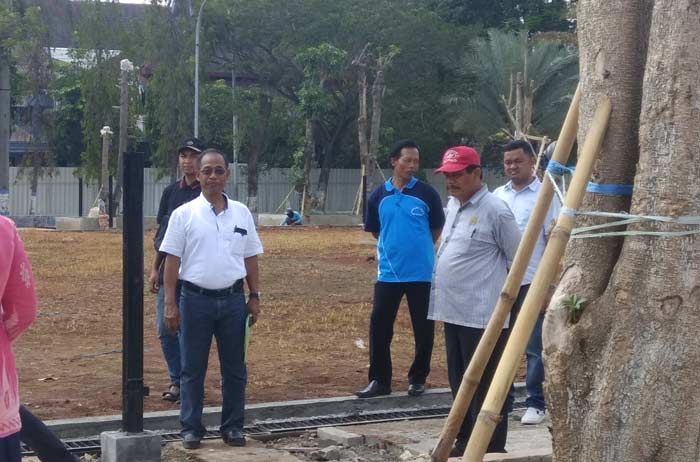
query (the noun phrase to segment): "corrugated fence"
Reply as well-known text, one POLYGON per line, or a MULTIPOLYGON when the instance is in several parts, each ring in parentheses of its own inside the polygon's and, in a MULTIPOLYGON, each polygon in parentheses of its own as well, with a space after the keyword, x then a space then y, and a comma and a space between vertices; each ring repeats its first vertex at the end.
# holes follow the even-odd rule
MULTIPOLYGON (((66 216, 79 216, 79 179, 74 175, 75 169, 68 167, 55 168, 52 175, 40 178, 38 182, 35 215, 66 216)), ((258 209, 260 213, 274 213, 281 205, 283 209, 288 204, 284 201, 291 189, 289 177, 291 169, 273 168, 260 173, 258 185, 258 209)), ((348 212, 352 209, 359 187, 361 178, 359 169, 333 169, 330 173, 326 212, 348 212)), ((28 215, 31 203, 31 193, 30 182, 26 171, 18 179, 19 167, 10 167, 10 202, 9 206, 11 215, 28 215)), ((158 202, 162 192, 169 182, 167 178, 157 179, 157 170, 148 168, 144 172, 144 215, 153 216, 157 214, 158 202)), ((83 182, 83 215, 87 215, 89 209, 95 205, 98 192, 97 182, 87 183, 83 182)), ((500 171, 485 169, 483 178, 491 190, 506 182, 500 171)), ((425 177, 440 193, 445 200, 444 179, 443 175, 434 175, 432 169, 425 169, 425 177)), ((239 168, 241 172, 238 176, 238 200, 245 203, 247 199, 245 168, 239 168)), ((300 194, 294 192, 289 197, 289 206, 300 209, 300 194)), ((320 170, 316 169, 312 171, 312 184, 316 185, 320 170)), ((226 191, 234 192, 233 176, 226 191)), ((384 173, 387 177, 391 172, 387 169, 384 173)))

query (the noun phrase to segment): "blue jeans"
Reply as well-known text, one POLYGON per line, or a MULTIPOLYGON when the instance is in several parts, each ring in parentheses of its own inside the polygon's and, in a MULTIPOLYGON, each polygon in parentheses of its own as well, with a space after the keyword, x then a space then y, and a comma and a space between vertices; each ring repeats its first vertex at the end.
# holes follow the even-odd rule
POLYGON ((180 420, 182 428, 182 435, 191 434, 202 437, 206 431, 202 423, 204 384, 212 338, 213 335, 216 339, 221 370, 223 402, 220 431, 225 432, 231 430, 242 430, 244 422, 244 405, 247 374, 244 358, 244 339, 247 310, 243 293, 217 297, 202 295, 183 287, 179 304, 180 314, 180 341, 182 360, 180 420))
POLYGON ((545 402, 543 389, 544 375, 544 370, 542 358, 542 327, 545 314, 543 311, 539 315, 526 349, 527 364, 526 383, 527 397, 526 402, 526 406, 536 408, 540 410, 545 410, 545 402))
MULTIPOLYGON (((170 383, 178 386, 180 385, 181 363, 180 347, 178 333, 168 329, 164 321, 164 289, 161 284, 157 294, 156 307, 156 322, 157 334, 160 341, 164 357, 167 365, 170 383)), ((181 283, 179 281, 176 290, 176 300, 179 305, 181 283)))

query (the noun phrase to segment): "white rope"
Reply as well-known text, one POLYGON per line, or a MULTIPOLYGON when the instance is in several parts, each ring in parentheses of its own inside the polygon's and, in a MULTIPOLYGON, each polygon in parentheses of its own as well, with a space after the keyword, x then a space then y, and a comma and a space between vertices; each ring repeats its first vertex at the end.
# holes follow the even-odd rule
MULTIPOLYGON (((634 215, 626 213, 620 213, 593 211, 582 211, 563 206, 560 212, 561 215, 572 217, 579 216, 590 216, 606 218, 616 218, 620 220, 601 224, 575 228, 571 232, 571 239, 578 239, 608 237, 631 236, 680 237, 700 234, 700 229, 681 231, 652 231, 636 230, 614 231, 595 233, 590 232, 607 228, 625 226, 637 223, 657 222, 695 227, 700 226, 700 216, 686 216, 672 217, 649 215, 634 215)), ((552 174, 547 170, 546 175, 560 200, 564 203, 564 196, 552 174)))

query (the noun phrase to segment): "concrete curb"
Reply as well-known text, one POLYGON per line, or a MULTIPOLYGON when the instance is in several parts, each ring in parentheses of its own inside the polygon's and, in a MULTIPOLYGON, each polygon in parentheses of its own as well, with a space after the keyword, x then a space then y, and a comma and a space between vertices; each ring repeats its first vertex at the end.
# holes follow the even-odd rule
MULTIPOLYGON (((449 406, 453 400, 449 389, 433 389, 418 397, 410 397, 405 392, 369 399, 361 399, 354 397, 341 397, 252 404, 246 406, 246 425, 259 421, 290 418, 299 418, 340 414, 347 414, 386 409, 423 408, 449 406)), ((104 416, 54 420, 44 422, 48 427, 62 439, 99 435, 102 431, 117 431, 121 429, 122 415, 104 416)), ((149 430, 161 430, 180 431, 179 410, 144 413, 144 429, 149 430)), ((208 427, 219 427, 220 421, 221 407, 206 407, 203 412, 203 424, 208 427)))
MULTIPOLYGON (((385 409, 408 409, 450 406, 452 402, 452 395, 448 388, 428 389, 421 397, 410 397, 404 391, 370 399, 361 399, 351 396, 251 404, 246 406, 245 424, 249 425, 259 421, 358 413, 369 411, 377 411, 385 409)), ((54 420, 44 422, 48 427, 62 439, 79 438, 95 436, 105 431, 120 431, 122 422, 122 415, 103 416, 54 420)), ((170 431, 180 431, 179 410, 144 413, 144 429, 155 431, 163 430, 170 431)), ((216 428, 220 425, 221 407, 206 407, 203 412, 203 422, 205 426, 216 428)), ((516 397, 524 396, 525 391, 524 383, 516 383, 516 397)))

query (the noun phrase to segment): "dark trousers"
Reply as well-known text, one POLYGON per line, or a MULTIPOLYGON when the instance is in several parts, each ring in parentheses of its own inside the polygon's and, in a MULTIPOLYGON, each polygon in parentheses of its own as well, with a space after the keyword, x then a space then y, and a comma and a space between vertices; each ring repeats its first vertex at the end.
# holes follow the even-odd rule
POLYGON ((21 455, 20 440, 19 433, 15 433, 5 437, 0 438, 0 461, 5 462, 21 462, 22 457, 21 455))
POLYGON ((390 348, 393 335, 393 328, 401 300, 405 294, 407 300, 414 334, 415 350, 414 359, 408 373, 409 383, 418 384, 424 384, 429 373, 434 337, 434 321, 427 319, 429 303, 430 289, 430 282, 418 282, 396 283, 376 282, 374 289, 374 300, 370 323, 370 366, 368 375, 369 381, 375 380, 390 387, 392 378, 392 365, 390 348))
POLYGON ((222 433, 231 430, 242 430, 244 423, 244 405, 247 371, 244 359, 244 341, 247 312, 244 294, 240 293, 217 297, 198 294, 183 286, 179 305, 180 315, 180 341, 182 364, 180 388, 181 392, 180 420, 182 427, 182 435, 191 434, 201 437, 206 433, 202 421, 204 386, 212 338, 216 338, 222 378, 222 405, 220 429, 222 433))
MULTIPOLYGON (((445 338, 447 358, 448 378, 453 397, 457 394, 464 374, 478 345, 484 330, 460 326, 454 324, 444 323, 445 338)), ((499 338, 469 407, 457 437, 456 445, 464 447, 469 439, 486 396, 507 341, 509 330, 503 329, 499 338)), ((501 409, 501 419, 496 427, 486 452, 504 452, 507 435, 507 419, 506 404, 501 409)))
POLYGON ((78 458, 70 453, 63 443, 60 440, 44 423, 23 406, 20 406, 20 415, 22 424, 22 428, 20 434, 21 441, 31 448, 42 462, 78 462, 78 458))

